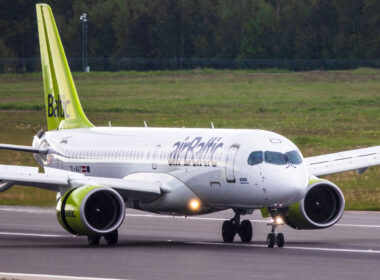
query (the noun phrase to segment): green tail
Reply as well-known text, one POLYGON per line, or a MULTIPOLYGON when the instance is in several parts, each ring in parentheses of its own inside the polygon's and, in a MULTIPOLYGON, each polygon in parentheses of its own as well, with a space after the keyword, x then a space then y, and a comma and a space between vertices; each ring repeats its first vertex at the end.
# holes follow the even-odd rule
POLYGON ((93 127, 93 125, 87 118, 82 109, 72 77, 61 41, 58 32, 52 12, 49 6, 45 4, 36 4, 39 38, 44 90, 48 130, 81 128, 88 127, 93 127))

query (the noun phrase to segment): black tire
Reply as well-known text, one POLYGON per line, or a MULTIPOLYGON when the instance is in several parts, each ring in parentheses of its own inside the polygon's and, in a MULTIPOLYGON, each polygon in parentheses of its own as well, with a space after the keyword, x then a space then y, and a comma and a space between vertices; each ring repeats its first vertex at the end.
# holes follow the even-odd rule
POLYGON ((277 234, 276 238, 276 242, 278 247, 281 248, 283 247, 285 242, 284 241, 284 237, 283 233, 278 233, 280 234, 277 234))
POLYGON ((89 235, 88 238, 88 242, 90 246, 95 246, 99 245, 99 244, 101 237, 100 235, 89 235))
POLYGON ((235 232, 233 223, 231 221, 227 220, 228 221, 224 221, 222 228, 222 233, 223 241, 226 242, 233 242, 236 232, 235 232))
POLYGON ((242 242, 246 242, 247 243, 251 241, 252 240, 252 236, 253 232, 252 229, 252 225, 250 221, 248 220, 243 220, 240 225, 239 230, 239 235, 241 239, 242 242))
POLYGON ((108 234, 104 235, 104 239, 105 239, 108 245, 116 245, 118 241, 118 231, 117 229, 112 232, 108 234))
POLYGON ((275 234, 273 233, 269 233, 267 236, 267 241, 266 241, 268 248, 273 248, 275 243, 275 234))

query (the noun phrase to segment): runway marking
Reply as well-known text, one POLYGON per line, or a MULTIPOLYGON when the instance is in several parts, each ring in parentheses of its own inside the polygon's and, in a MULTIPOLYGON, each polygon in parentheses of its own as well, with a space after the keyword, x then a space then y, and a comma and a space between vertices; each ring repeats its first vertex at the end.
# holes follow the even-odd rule
MULTIPOLYGON (((313 247, 291 246, 286 246, 283 248, 278 249, 281 250, 287 249, 294 250, 317 251, 336 252, 357 253, 376 254, 380 254, 380 250, 351 249, 345 248, 331 248, 313 247)), ((187 242, 180 242, 186 244, 203 245, 224 246, 247 247, 267 248, 267 245, 254 244, 232 243, 208 242, 194 242, 191 241, 187 242)), ((69 235, 45 234, 28 233, 9 232, 0 232, 0 235, 26 236, 31 237, 48 237, 59 238, 72 237, 69 235)), ((107 278, 95 278, 98 279, 109 279, 107 278)), ((172 242, 172 240, 167 240, 167 242, 172 242)), ((81 279, 76 277, 75 277, 75 279, 81 279)), ((94 278, 87 278, 92 279, 94 278)), ((1 271, 0 274, 1 277, 1 271)), ((88 279, 84 278, 82 279, 88 279)))
POLYGON ((3 277, 12 277, 12 279, 17 276, 17 278, 21 277, 25 280, 28 279, 32 280, 37 279, 51 280, 55 279, 59 280, 62 279, 67 279, 88 280, 92 280, 90 279, 97 280, 129 280, 127 279, 106 278, 85 277, 71 276, 56 275, 42 274, 35 274, 15 273, 10 273, 0 272, 0 276, 3 277))
MULTIPOLYGON (((199 217, 195 217, 175 216, 164 215, 146 214, 128 214, 127 212, 126 216, 135 217, 156 218, 160 218, 181 219, 197 220, 214 221, 223 221, 227 219, 225 218, 217 218, 199 217)), ((380 228, 380 225, 372 225, 342 224, 338 223, 333 226, 353 227, 375 228, 380 228)), ((250 219, 251 222, 266 223, 267 223, 271 220, 269 219, 250 219)))
POLYGON ((335 226, 351 227, 356 227, 371 228, 380 228, 380 225, 368 225, 352 224, 338 224, 340 223, 333 225, 335 226))
MULTIPOLYGON (((270 249, 268 248, 268 250, 287 250, 287 249, 291 250, 320 251, 335 252, 356 253, 376 254, 380 254, 380 250, 372 250, 356 249, 334 248, 310 247, 292 246, 291 246, 286 246, 282 248, 276 248, 270 249)), ((185 242, 186 244, 203 245, 227 246, 246 247, 248 247, 267 248, 267 245, 251 244, 228 243, 223 243, 201 242, 185 242)))
POLYGON ((10 232, 0 232, 0 235, 5 235, 20 236, 37 237, 50 237, 57 238, 68 237, 72 237, 69 235, 64 235, 50 234, 46 234, 28 233, 10 232))
MULTIPOLYGON (((151 218, 182 219, 212 221, 223 221, 227 218, 217 218, 201 217, 197 217, 191 216, 193 217, 163 215, 149 214, 137 214, 125 213, 127 214, 124 216, 135 217, 151 218)), ((34 208, 0 207, 0 211, 11 212, 15 212, 36 213, 50 213, 56 211, 52 209, 34 208)), ((333 226, 347 227, 376 228, 380 229, 380 225, 375 225, 353 224, 344 224, 338 223, 333 226)), ((270 219, 250 219, 250 221, 260 223, 267 223, 270 219)))
POLYGON ((11 212, 15 212, 32 213, 54 213, 55 211, 55 209, 45 208, 29 208, 5 207, 0 207, 0 211, 11 212))

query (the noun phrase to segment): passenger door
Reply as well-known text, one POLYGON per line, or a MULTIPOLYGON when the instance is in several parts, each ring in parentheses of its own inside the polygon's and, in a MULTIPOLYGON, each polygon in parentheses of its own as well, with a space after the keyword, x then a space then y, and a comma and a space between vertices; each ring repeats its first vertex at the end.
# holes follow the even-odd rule
POLYGON ((229 149, 226 158, 225 167, 226 175, 226 179, 228 183, 235 183, 236 181, 234 171, 235 160, 237 152, 239 148, 239 145, 237 144, 233 144, 229 149))
POLYGON ((157 165, 160 159, 160 153, 162 149, 161 150, 161 145, 157 145, 155 148, 155 149, 152 156, 152 169, 157 169, 157 165))

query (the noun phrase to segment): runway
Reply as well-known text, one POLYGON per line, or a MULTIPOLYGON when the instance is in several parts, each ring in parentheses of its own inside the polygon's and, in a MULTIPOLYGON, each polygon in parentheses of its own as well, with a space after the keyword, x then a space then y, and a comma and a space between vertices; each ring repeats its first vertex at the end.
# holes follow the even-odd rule
POLYGON ((285 247, 269 249, 265 244, 266 235, 270 230, 258 212, 244 217, 253 221, 254 233, 252 244, 241 243, 236 237, 233 244, 221 243, 221 227, 223 220, 233 217, 233 211, 225 211, 208 215, 189 218, 161 216, 128 209, 124 223, 119 230, 119 244, 114 247, 108 247, 103 240, 99 247, 88 247, 86 237, 73 237, 60 227, 55 217, 55 209, 0 206, 0 279, 43 279, 41 275, 33 277, 29 274, 54 275, 44 278, 61 276, 133 279, 304 279, 380 279, 380 213, 368 212, 346 212, 338 224, 329 229, 306 231, 297 231, 283 225, 278 231, 285 234, 285 247), (28 274, 15 277, 2 273, 17 273, 28 274))

